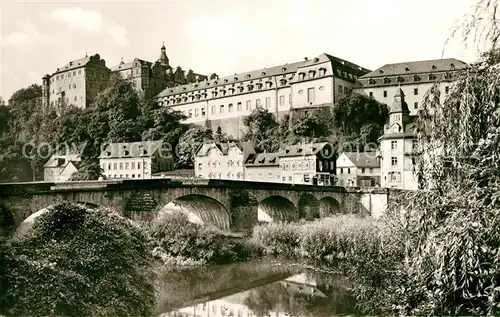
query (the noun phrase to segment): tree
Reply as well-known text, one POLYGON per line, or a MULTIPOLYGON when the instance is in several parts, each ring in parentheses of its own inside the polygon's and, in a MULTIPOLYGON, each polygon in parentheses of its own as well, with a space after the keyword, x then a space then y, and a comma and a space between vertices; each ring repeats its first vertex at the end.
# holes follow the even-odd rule
POLYGON ((261 151, 274 152, 278 150, 280 146, 279 130, 279 126, 274 117, 268 110, 259 107, 254 109, 252 113, 243 120, 246 130, 243 136, 242 140, 251 142, 257 151, 261 151))
POLYGON ((179 143, 177 154, 178 159, 176 163, 176 168, 194 168, 194 159, 195 152, 202 143, 208 141, 213 141, 212 131, 196 125, 189 128, 180 139, 179 143))
POLYGON ((140 229, 129 220, 110 210, 66 202, 51 206, 49 211, 37 217, 31 229, 13 240, 6 253, 6 261, 9 268, 6 274, 7 288, 5 304, 0 307, 0 313, 7 315, 74 316, 142 316, 151 315, 155 300, 154 286, 152 280, 152 255, 148 249, 147 238, 140 229))
POLYGON ((421 185, 427 190, 407 193, 398 205, 391 206, 395 211, 404 210, 402 228, 407 255, 399 272, 404 285, 396 291, 397 296, 394 301, 402 314, 451 315, 500 315, 500 274, 500 260, 498 256, 500 229, 500 114, 498 110, 500 106, 500 73, 498 55, 498 22, 496 16, 498 1, 479 1, 475 11, 478 15, 471 18, 479 24, 465 24, 465 35, 482 35, 483 39, 474 38, 474 41, 485 40, 492 44, 491 49, 459 76, 445 101, 441 104, 439 85, 434 85, 425 96, 417 123, 419 143, 424 152, 417 160, 421 185), (485 31, 485 22, 491 23, 485 31))
POLYGON ((226 134, 224 133, 223 132, 220 126, 218 126, 216 131, 214 135, 214 140, 217 142, 226 142, 228 139, 226 134))

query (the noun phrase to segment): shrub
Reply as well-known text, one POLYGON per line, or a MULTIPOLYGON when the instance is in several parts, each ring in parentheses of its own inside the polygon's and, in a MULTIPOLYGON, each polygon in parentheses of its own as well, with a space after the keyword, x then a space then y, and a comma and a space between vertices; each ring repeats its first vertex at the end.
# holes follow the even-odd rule
POLYGON ((8 250, 7 258, 9 269, 7 276, 8 285, 7 300, 8 306, 4 308, 6 315, 80 316, 107 316, 111 315, 128 316, 148 315, 154 308, 155 300, 155 289, 152 283, 151 271, 152 257, 147 247, 147 240, 144 234, 128 220, 108 210, 102 209, 93 209, 73 203, 62 203, 51 207, 50 211, 36 219, 31 230, 24 235, 13 240, 8 250))
POLYGON ((209 263, 229 263, 248 259, 252 255, 258 254, 258 252, 252 244, 244 240, 227 237, 224 233, 215 227, 202 225, 190 222, 187 216, 179 212, 167 214, 158 219, 152 224, 150 233, 151 243, 155 255, 166 263, 192 264, 209 263))

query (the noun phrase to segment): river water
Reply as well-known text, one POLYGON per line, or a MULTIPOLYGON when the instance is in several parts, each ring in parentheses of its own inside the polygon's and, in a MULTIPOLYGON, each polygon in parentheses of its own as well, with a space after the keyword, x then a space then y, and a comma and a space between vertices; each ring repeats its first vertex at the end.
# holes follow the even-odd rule
POLYGON ((256 261, 226 265, 172 269, 161 273, 159 284, 159 303, 156 316, 198 317, 250 317, 269 316, 274 317, 299 316, 321 317, 325 316, 359 315, 355 307, 356 302, 349 292, 349 282, 344 278, 332 273, 313 269, 303 264, 293 263, 271 259, 265 259, 256 261))

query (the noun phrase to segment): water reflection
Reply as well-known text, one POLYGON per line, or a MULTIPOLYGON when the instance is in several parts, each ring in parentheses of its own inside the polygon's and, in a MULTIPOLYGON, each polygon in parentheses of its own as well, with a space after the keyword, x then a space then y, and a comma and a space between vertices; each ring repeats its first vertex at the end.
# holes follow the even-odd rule
MULTIPOLYGON (((191 317, 251 317, 270 316, 274 317, 295 316, 303 316, 320 317, 358 314, 355 308, 355 301, 347 291, 348 285, 346 280, 338 276, 310 271, 297 266, 289 267, 281 263, 275 267, 261 263, 252 263, 256 275, 247 278, 249 267, 228 266, 221 271, 228 270, 231 283, 223 283, 216 286, 218 280, 200 280, 185 284, 188 289, 182 291, 186 294, 191 292, 185 302, 179 306, 162 310, 160 316, 191 317), (204 284, 208 286, 205 292, 201 290, 204 284), (241 275, 235 274, 240 270, 245 272, 241 275)), ((193 272, 185 271, 180 275, 185 276, 193 272)))

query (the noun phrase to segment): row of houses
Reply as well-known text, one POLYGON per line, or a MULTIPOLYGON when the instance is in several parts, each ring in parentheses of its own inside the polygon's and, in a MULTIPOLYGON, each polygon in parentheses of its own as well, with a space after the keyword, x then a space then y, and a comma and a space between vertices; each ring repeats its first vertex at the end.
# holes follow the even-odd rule
MULTIPOLYGON (((213 142, 201 144, 195 152, 195 167, 190 176, 201 179, 221 179, 243 181, 320 185, 359 186, 367 187, 380 185, 380 163, 375 153, 342 153, 339 157, 332 144, 325 142, 321 143, 301 144, 286 146, 282 151, 275 153, 257 153, 251 144, 246 142, 235 142, 223 143, 213 142)), ((112 143, 107 145, 99 157, 101 169, 106 179, 146 179, 177 176, 181 178, 190 177, 189 172, 173 172, 173 159, 165 144, 161 141, 145 141, 130 143, 112 143)), ((53 155, 44 167, 45 181, 67 181, 79 168, 81 159, 79 155, 74 153, 67 155, 53 155)))

